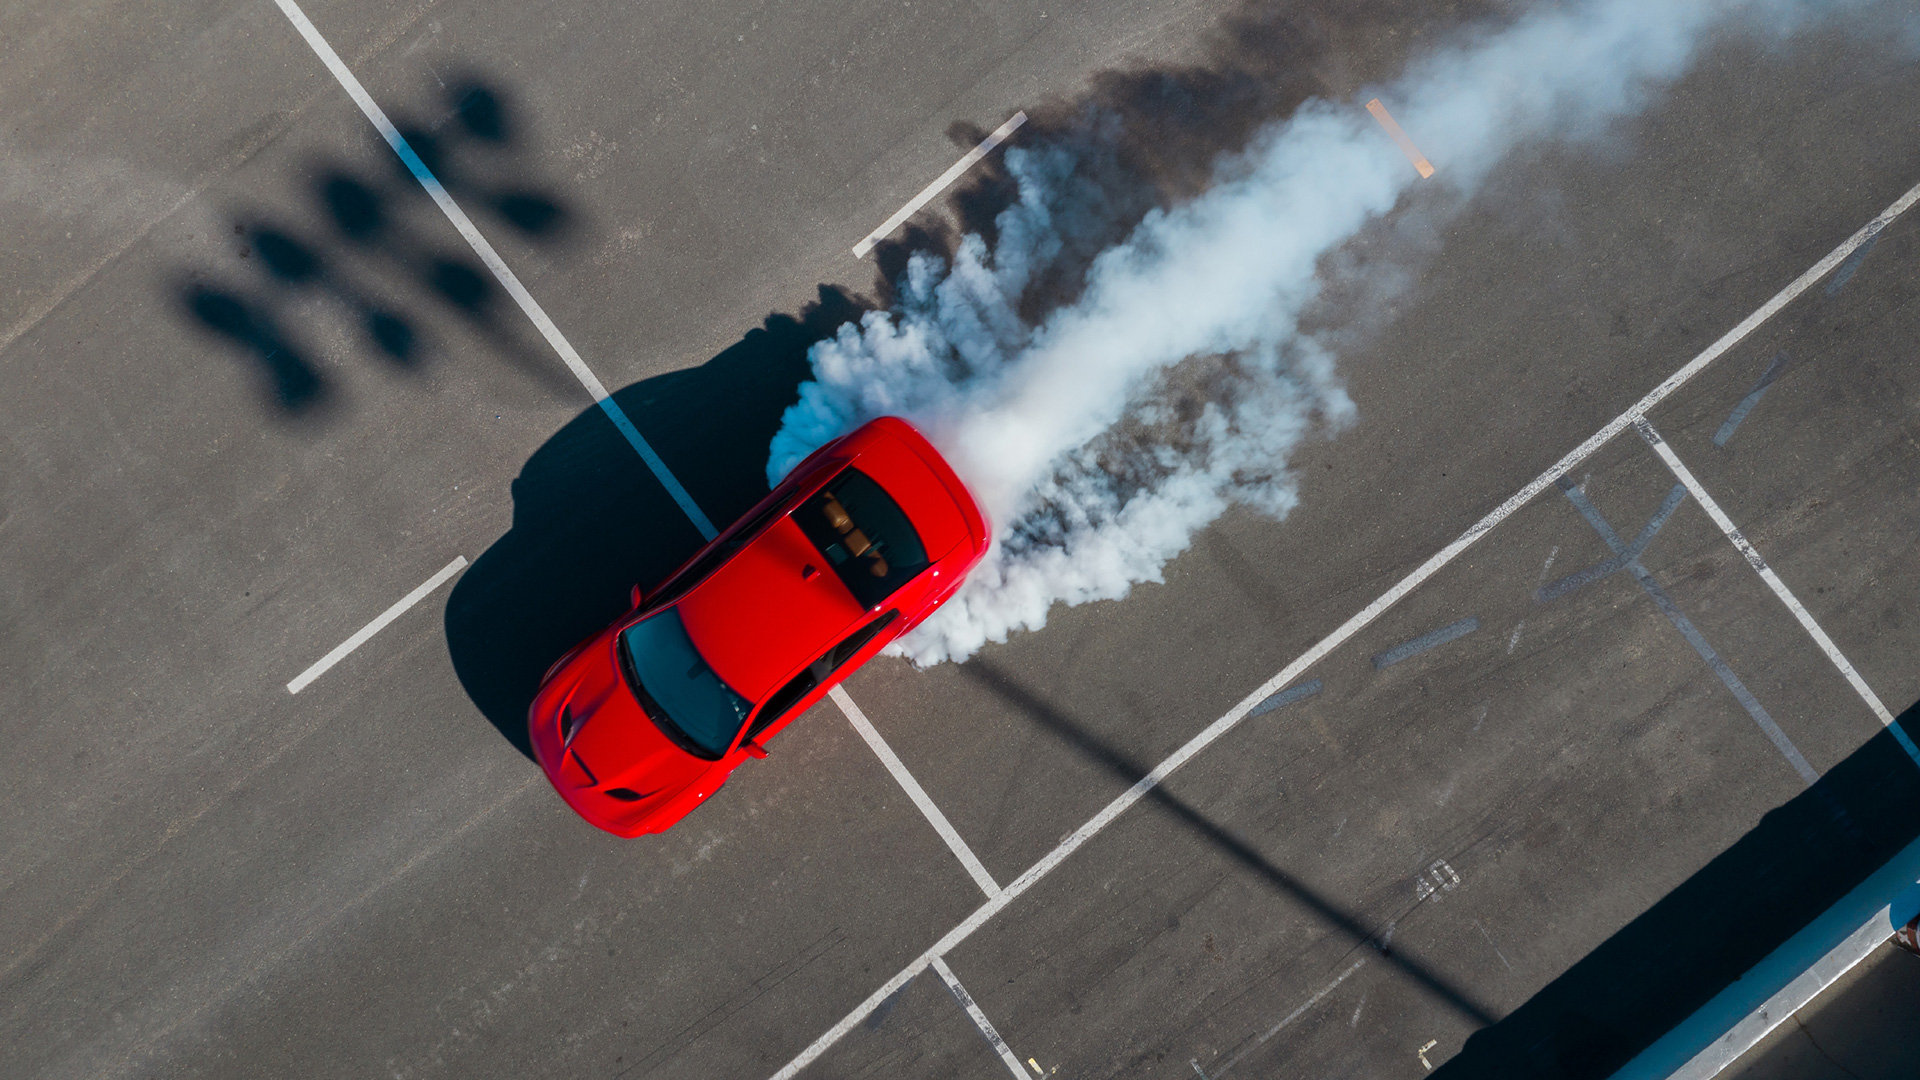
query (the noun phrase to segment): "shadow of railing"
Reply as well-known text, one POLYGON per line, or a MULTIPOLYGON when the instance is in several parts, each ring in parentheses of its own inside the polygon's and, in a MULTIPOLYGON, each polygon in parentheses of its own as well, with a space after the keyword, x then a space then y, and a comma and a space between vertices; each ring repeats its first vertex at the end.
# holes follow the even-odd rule
MULTIPOLYGON (((513 526, 466 570, 449 598, 444 625, 454 667, 469 697, 501 734, 523 753, 530 753, 525 718, 540 676, 557 657, 626 610, 629 586, 654 584, 700 547, 701 537, 600 409, 594 406, 573 419, 531 456, 512 485, 513 526)), ((768 446, 808 369, 807 349, 862 312, 858 300, 823 286, 818 299, 796 316, 776 315, 704 364, 634 383, 612 395, 697 503, 722 527, 744 513, 769 491, 765 473, 768 446)))
MULTIPOLYGON (((1825 911, 1920 835, 1920 771, 1888 732, 1881 732, 1825 774, 1814 786, 1764 817, 1754 829, 1501 1021, 1475 1033, 1456 1056, 1434 1073, 1436 1080, 1531 1078, 1542 1080, 1603 1080, 1684 1020, 1825 911)), ((1904 731, 1920 730, 1920 703, 1899 718, 1904 731)))

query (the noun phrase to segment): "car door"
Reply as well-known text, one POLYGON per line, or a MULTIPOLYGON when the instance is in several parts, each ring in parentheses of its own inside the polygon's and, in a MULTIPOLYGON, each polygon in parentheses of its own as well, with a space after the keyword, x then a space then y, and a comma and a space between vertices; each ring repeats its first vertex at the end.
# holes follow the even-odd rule
POLYGON ((764 747, 764 740, 775 734, 843 676, 847 665, 883 631, 899 618, 899 610, 889 610, 853 631, 769 696, 751 720, 741 745, 764 747))

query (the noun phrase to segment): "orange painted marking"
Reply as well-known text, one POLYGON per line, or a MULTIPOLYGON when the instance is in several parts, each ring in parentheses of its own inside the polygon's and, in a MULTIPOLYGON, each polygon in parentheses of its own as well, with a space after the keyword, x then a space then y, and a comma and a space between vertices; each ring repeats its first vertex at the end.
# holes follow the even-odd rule
POLYGON ((1408 158, 1422 178, 1430 178, 1436 170, 1388 112, 1380 100, 1376 98, 1368 102, 1366 107, 1369 111, 1408 158))

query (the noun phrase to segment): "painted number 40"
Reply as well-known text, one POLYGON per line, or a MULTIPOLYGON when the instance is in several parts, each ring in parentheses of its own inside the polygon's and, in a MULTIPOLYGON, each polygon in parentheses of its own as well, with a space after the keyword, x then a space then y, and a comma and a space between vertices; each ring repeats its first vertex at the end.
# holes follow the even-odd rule
POLYGON ((1437 897, 1440 893, 1455 890, 1461 883, 1460 875, 1444 860, 1436 860, 1416 880, 1416 899, 1423 901, 1430 897, 1437 897))

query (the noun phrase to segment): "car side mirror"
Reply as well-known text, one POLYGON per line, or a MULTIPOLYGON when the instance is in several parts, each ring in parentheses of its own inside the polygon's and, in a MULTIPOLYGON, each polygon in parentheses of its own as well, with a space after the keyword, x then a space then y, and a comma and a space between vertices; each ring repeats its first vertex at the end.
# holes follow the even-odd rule
POLYGON ((769 752, 755 741, 749 741, 742 744, 742 749, 749 757, 757 759, 764 759, 769 756, 769 752))
POLYGON ((630 602, 633 608, 637 608, 641 605, 644 595, 642 588, 636 583, 630 588, 630 602))

